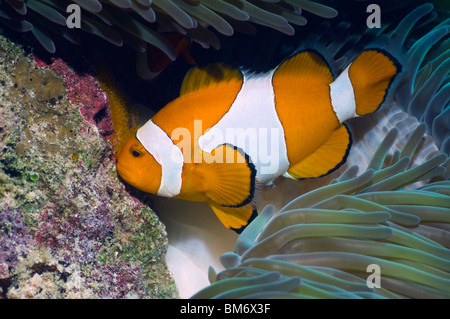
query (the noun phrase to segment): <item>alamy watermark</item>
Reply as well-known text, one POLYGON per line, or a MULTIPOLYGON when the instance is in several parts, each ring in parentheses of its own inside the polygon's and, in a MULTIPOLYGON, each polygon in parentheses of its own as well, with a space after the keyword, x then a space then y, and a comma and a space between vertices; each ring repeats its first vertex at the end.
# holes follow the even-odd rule
POLYGON ((377 264, 371 264, 367 266, 366 272, 371 273, 367 278, 366 283, 367 287, 372 289, 373 288, 381 288, 381 267, 377 264))
MULTIPOLYGON (((222 129, 212 128, 203 133, 202 120, 195 120, 193 133, 187 128, 182 127, 174 129, 170 136, 172 140, 178 141, 176 145, 183 152, 185 163, 218 163, 245 163, 245 157, 241 156, 235 157, 234 146, 243 151, 250 157, 249 160, 253 163, 258 163, 262 174, 270 174, 275 173, 279 169, 281 152, 279 151, 286 147, 280 144, 284 139, 283 132, 278 128, 255 128, 251 127, 243 128, 239 127, 222 129), (223 151, 217 148, 222 145, 232 145, 223 151), (192 145, 192 137, 199 142, 192 145)), ((174 153, 173 159, 177 158, 174 153)))
MULTIPOLYGON (((67 6, 66 12, 71 14, 66 18, 66 23, 67 27, 71 29, 76 28, 81 28, 81 7, 77 4, 71 4, 67 6)), ((381 7, 377 4, 369 4, 367 7, 366 12, 371 14, 367 17, 366 24, 368 28, 381 28, 381 7)))
POLYGON ((79 5, 75 4, 71 4, 67 6, 66 12, 71 14, 66 18, 66 26, 71 29, 76 28, 81 28, 81 10, 79 5))
MULTIPOLYGON (((71 29, 76 28, 81 28, 81 7, 77 4, 71 4, 67 6, 66 12, 71 14, 66 18, 66 23, 67 27, 71 29)), ((368 28, 381 28, 381 7, 377 4, 369 4, 367 7, 366 12, 371 14, 367 17, 366 24, 368 28)))
POLYGON ((377 4, 371 4, 367 6, 366 12, 371 14, 367 17, 366 24, 368 28, 381 28, 381 9, 379 5, 377 4))

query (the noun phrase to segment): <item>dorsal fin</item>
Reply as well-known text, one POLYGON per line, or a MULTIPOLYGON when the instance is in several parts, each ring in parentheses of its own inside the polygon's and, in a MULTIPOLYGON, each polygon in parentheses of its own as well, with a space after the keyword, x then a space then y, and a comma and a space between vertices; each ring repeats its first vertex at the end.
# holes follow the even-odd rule
POLYGON ((294 77, 295 82, 306 80, 309 81, 319 81, 328 84, 333 81, 333 76, 329 66, 324 57, 314 50, 306 50, 298 53, 280 64, 275 73, 274 77, 282 76, 287 77, 291 81, 290 77, 294 77))
POLYGON ((240 70, 227 67, 227 66, 221 63, 217 63, 209 65, 199 68, 193 68, 189 70, 184 79, 180 91, 180 95, 184 95, 193 92, 197 91, 203 88, 213 86, 219 83, 231 81, 243 81, 242 74, 240 70))

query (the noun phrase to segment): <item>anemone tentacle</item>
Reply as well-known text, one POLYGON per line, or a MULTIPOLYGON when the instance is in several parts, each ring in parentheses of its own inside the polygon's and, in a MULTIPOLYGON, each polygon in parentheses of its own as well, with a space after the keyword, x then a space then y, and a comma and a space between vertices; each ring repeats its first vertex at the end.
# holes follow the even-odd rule
MULTIPOLYGON (((44 48, 52 53, 56 51, 52 38, 54 34, 66 37, 70 32, 66 27, 66 10, 69 4, 76 4, 81 7, 83 16, 81 28, 85 31, 98 36, 116 45, 121 46, 123 42, 133 42, 138 39, 157 47, 169 56, 173 58, 173 48, 167 44, 156 29, 161 25, 168 29, 178 32, 187 33, 193 29, 200 29, 204 26, 211 26, 219 32, 228 35, 232 35, 234 31, 232 24, 236 21, 241 22, 247 21, 267 26, 287 34, 293 34, 294 30, 291 24, 298 25, 306 25, 306 18, 300 14, 302 10, 327 19, 333 18, 337 15, 337 11, 329 6, 311 1, 295 0, 274 1, 270 3, 259 0, 255 1, 251 0, 222 1, 212 0, 192 1, 170 0, 128 0, 124 1, 86 0, 61 1, 51 0, 11 0, 0 3, 0 23, 21 32, 31 31, 44 48), (135 31, 154 32, 153 37, 148 37, 135 31), (119 34, 121 41, 116 41, 119 34), (86 24, 85 19, 90 20, 86 24)), ((199 41, 203 45, 209 47, 211 38, 193 36, 194 41, 199 41)))

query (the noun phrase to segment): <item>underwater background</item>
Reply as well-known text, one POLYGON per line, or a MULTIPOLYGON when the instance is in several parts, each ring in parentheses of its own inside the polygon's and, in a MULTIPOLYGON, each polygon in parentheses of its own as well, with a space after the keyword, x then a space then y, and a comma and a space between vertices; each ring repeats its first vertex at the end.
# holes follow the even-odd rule
POLYGON ((66 1, 44 0, 5 0, 0 3, 0 298, 421 298, 450 298, 450 159, 449 69, 450 61, 450 7, 446 1, 410 1, 208 0, 88 0, 66 1), (206 204, 161 198, 140 192, 122 182, 115 171, 116 157, 124 142, 159 109, 178 96, 183 77, 193 65, 201 66, 218 61, 259 72, 267 71, 300 48, 314 48, 326 55, 337 75, 362 49, 372 47, 384 49, 399 60, 403 70, 393 85, 389 99, 377 113, 346 122, 352 131, 353 145, 346 164, 325 178, 297 181, 280 178, 258 192, 256 200, 259 215, 240 236, 223 227, 206 204), (78 4, 81 8, 81 28, 66 28, 67 5, 78 4), (368 265, 376 264, 381 268, 381 288, 367 287, 368 265), (369 28, 367 7, 375 2, 381 9, 381 28, 369 28))

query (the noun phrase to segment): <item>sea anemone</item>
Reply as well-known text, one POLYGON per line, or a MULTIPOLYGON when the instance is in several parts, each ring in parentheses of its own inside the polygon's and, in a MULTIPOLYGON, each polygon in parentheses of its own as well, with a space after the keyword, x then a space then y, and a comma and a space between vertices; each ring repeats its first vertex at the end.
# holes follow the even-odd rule
POLYGON ((0 24, 22 33, 31 32, 40 44, 50 53, 55 53, 56 49, 55 39, 63 38, 76 45, 81 45, 84 34, 79 32, 78 28, 121 48, 125 43, 137 52, 136 59, 136 72, 141 78, 149 80, 154 78, 181 53, 178 44, 169 40, 167 33, 175 33, 185 40, 198 43, 204 48, 220 48, 220 41, 215 31, 226 36, 231 36, 236 31, 256 33, 255 25, 260 25, 277 30, 285 34, 291 35, 295 33, 293 25, 305 25, 308 20, 301 14, 305 11, 322 18, 334 18, 338 12, 329 6, 308 0, 290 0, 274 1, 252 0, 229 0, 225 1, 213 0, 100 0, 7 0, 0 3, 0 24), (148 60, 152 58, 152 51, 159 52, 167 61, 161 66, 157 65, 159 71, 155 72, 148 60), (66 19, 72 19, 72 15, 76 15, 69 6, 78 4, 79 24, 76 28, 69 28, 66 19))
POLYGON ((170 30, 187 35, 204 46, 217 45, 217 36, 207 28, 210 26, 220 33, 229 36, 233 34, 235 29, 240 30, 254 30, 250 22, 266 26, 287 34, 294 34, 294 29, 291 24, 304 25, 307 21, 301 14, 302 10, 306 11, 324 18, 332 18, 337 15, 337 11, 330 7, 313 1, 305 0, 264 1, 258 0, 231 0, 227 1, 209 0, 191 0, 187 1, 179 0, 75 0, 71 1, 39 0, 7 0, 0 4, 0 23, 20 32, 31 32, 48 52, 55 52, 56 48, 52 39, 54 35, 64 38, 78 45, 81 41, 80 35, 72 29, 66 28, 66 11, 69 4, 78 4, 82 10, 81 29, 97 36, 119 47, 126 43, 139 51, 144 51, 147 43, 160 49, 172 59, 175 59, 175 50, 166 39, 159 34, 158 26, 164 26, 165 31, 170 30))

